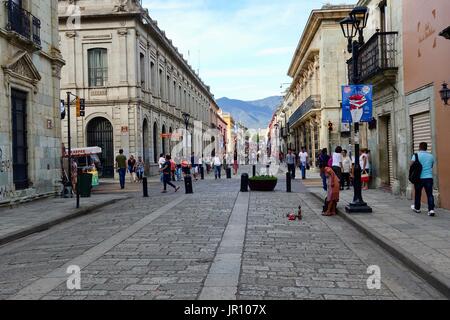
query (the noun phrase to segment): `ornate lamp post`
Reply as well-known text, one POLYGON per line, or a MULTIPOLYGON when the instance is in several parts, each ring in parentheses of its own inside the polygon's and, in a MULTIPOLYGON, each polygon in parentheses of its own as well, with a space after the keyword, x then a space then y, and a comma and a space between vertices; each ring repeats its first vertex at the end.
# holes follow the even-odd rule
POLYGON ((184 120, 186 131, 186 136, 184 140, 185 140, 185 147, 186 157, 189 156, 188 153, 188 142, 189 130, 188 132, 190 119, 191 118, 190 114, 186 113, 183 113, 182 115, 184 120))
MULTIPOLYGON (((353 70, 352 79, 349 79, 351 83, 355 85, 360 83, 358 68, 359 50, 364 43, 364 36, 363 32, 367 25, 369 13, 367 7, 357 7, 352 10, 349 16, 340 22, 343 33, 348 40, 348 50, 352 55, 352 68, 353 70), (358 41, 353 39, 359 34, 358 41)), ((358 213, 356 212, 369 213, 373 210, 363 201, 361 183, 361 169, 359 161, 359 154, 360 150, 359 139, 359 122, 355 122, 355 156, 354 179, 354 200, 346 208, 347 213, 358 213)))

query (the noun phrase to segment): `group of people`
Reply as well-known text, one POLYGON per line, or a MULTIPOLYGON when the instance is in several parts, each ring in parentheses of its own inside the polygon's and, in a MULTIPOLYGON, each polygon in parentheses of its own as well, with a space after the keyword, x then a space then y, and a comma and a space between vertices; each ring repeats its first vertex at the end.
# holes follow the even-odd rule
MULTIPOLYGON (((302 175, 302 179, 305 180, 306 178, 306 171, 310 169, 309 156, 308 151, 307 153, 306 148, 303 147, 301 151, 298 155, 291 149, 288 150, 288 153, 285 158, 288 169, 289 173, 290 171, 291 178, 295 180, 296 176, 296 167, 299 167, 302 175)), ((283 154, 283 156, 279 158, 283 160, 284 156, 283 154)))
POLYGON ((142 181, 144 174, 145 163, 140 155, 137 160, 136 160, 132 154, 127 160, 123 150, 119 150, 119 154, 116 158, 116 169, 118 170, 121 189, 125 189, 125 183, 127 171, 130 175, 131 183, 143 182, 142 181))

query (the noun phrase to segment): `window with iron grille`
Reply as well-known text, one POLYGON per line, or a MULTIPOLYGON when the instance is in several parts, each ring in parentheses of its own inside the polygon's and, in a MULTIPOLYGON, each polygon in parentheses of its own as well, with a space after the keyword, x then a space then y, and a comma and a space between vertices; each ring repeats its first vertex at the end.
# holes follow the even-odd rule
POLYGON ((101 48, 97 48, 88 50, 88 58, 89 80, 89 87, 101 87, 106 86, 108 75, 107 53, 107 49, 101 48))

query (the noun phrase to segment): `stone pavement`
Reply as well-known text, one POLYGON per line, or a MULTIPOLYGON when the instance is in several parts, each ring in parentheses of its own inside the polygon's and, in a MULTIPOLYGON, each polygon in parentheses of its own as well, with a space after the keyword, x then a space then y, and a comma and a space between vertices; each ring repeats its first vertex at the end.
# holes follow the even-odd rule
MULTIPOLYGON (((371 190, 363 191, 363 198, 373 209, 373 214, 345 214, 345 206, 353 200, 353 190, 347 191, 341 191, 341 200, 338 207, 340 214, 354 224, 364 232, 399 258, 422 276, 433 282, 450 296, 450 212, 443 209, 437 209, 435 218, 428 217, 424 211, 420 214, 416 214, 410 209, 411 201, 402 199, 382 190, 371 190)), ((311 187, 308 189, 319 198, 324 199, 326 195, 321 187, 311 187)))
POLYGON ((45 230, 52 226, 63 222, 92 212, 104 206, 128 198, 123 194, 111 194, 107 195, 94 195, 90 198, 80 198, 80 208, 76 210, 76 198, 47 198, 24 204, 20 204, 11 208, 4 207, 0 209, 0 245, 10 242, 27 235, 45 230))
POLYGON ((440 293, 346 222, 341 217, 325 218, 320 215, 320 201, 306 191, 305 187, 297 180, 292 187, 299 192, 286 193, 282 179, 274 193, 239 193, 240 183, 238 179, 210 180, 194 182, 194 194, 174 193, 160 194, 160 184, 150 184, 150 198, 144 198, 136 192, 133 198, 107 206, 90 215, 81 217, 0 247, 0 299, 61 299, 65 300, 88 299, 164 299, 194 300, 199 299, 395 299, 444 299, 440 293), (380 290, 368 290, 367 285, 367 268, 373 265, 380 266, 382 286, 380 290), (67 289, 67 266, 76 265, 81 268, 81 290, 67 289), (288 221, 286 214, 300 205, 304 208, 304 221, 288 221))

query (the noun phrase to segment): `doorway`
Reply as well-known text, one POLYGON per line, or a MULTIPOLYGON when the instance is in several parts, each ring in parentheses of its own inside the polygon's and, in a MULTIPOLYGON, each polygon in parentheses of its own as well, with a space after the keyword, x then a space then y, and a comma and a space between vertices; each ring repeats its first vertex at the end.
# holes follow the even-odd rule
POLYGON ((98 117, 93 119, 88 123, 87 128, 87 147, 93 147, 97 146, 101 148, 102 152, 99 156, 103 169, 100 177, 107 178, 114 178, 114 156, 113 133, 113 128, 110 122, 106 118, 98 117))

